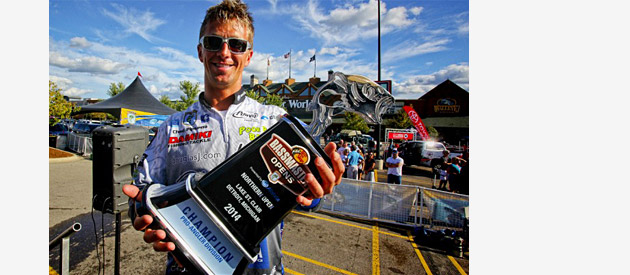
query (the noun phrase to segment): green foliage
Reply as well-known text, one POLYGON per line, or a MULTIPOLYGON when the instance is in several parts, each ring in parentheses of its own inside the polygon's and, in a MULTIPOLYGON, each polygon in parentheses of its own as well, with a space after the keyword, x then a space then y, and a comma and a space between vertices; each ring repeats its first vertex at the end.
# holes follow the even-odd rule
POLYGON ((119 83, 110 83, 109 89, 107 92, 107 94, 111 97, 113 97, 122 92, 126 88, 124 84, 121 82, 117 82, 119 83))
POLYGON ((179 87, 184 95, 181 95, 179 100, 172 102, 167 96, 163 95, 158 99, 160 102, 172 109, 177 111, 181 111, 185 110, 194 103, 198 101, 198 95, 200 92, 200 83, 191 84, 193 83, 187 80, 184 80, 179 83, 179 87))
POLYGON ((199 90, 200 83, 191 84, 193 83, 187 80, 183 80, 185 81, 180 81, 179 86, 180 90, 184 93, 184 95, 179 97, 182 103, 183 104, 179 104, 184 107, 183 108, 182 110, 184 110, 190 106, 197 101, 198 101, 198 95, 200 92, 200 88, 199 90))
POLYGON ((357 114, 352 112, 345 112, 345 123, 342 127, 342 129, 347 130, 357 130, 362 132, 363 133, 368 133, 370 129, 364 119, 357 114))
POLYGON ((384 121, 384 126, 387 128, 402 129, 406 129, 414 126, 410 119, 409 118, 408 114, 401 107, 391 119, 388 119, 384 121))
POLYGON ((283 99, 281 96, 273 94, 269 94, 265 97, 260 96, 259 93, 258 93, 253 90, 248 90, 245 95, 257 101, 262 104, 267 105, 273 105, 278 106, 285 110, 286 112, 286 108, 283 105, 283 99))
POLYGON ((61 89, 57 87, 56 83, 49 80, 49 125, 51 126, 57 124, 61 119, 68 118, 72 112, 73 108, 72 104, 65 100, 61 93, 61 89))
POLYGON ((173 105, 171 101, 166 95, 162 95, 159 99, 159 101, 170 108, 175 109, 171 106, 173 105))
POLYGON ((435 140, 437 140, 439 136, 439 134, 437 130, 434 127, 430 126, 426 126, 425 124, 428 133, 431 138, 435 140))

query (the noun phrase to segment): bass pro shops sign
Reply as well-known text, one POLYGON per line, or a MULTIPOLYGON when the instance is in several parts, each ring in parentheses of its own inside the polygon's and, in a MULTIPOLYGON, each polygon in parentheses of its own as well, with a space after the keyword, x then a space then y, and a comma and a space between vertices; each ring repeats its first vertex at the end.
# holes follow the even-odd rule
POLYGON ((290 114, 301 119, 307 118, 308 119, 312 118, 312 112, 306 110, 311 101, 310 99, 285 99, 282 104, 282 105, 287 111, 290 114))

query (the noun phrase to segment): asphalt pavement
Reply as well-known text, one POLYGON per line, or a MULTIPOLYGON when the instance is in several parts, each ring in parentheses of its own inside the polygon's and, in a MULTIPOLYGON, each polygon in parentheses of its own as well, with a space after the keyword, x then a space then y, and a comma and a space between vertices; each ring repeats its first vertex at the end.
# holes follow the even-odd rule
MULTIPOLYGON (((283 238, 283 246, 285 274, 468 274, 468 259, 449 256, 443 251, 424 246, 414 239, 408 228, 394 227, 374 221, 363 221, 322 213, 310 213, 294 211, 286 217, 283 238)), ((72 159, 51 161, 49 165, 49 239, 51 239, 75 222, 81 222, 83 229, 71 236, 70 269, 71 274, 99 274, 103 267, 109 275, 114 271, 114 215, 93 211, 91 206, 92 188, 92 161, 78 156, 72 159)), ((143 242, 141 233, 134 230, 128 218, 123 213, 121 229, 121 251, 120 274, 164 274, 165 253, 154 252, 150 245, 143 242)), ((403 169, 403 184, 431 187, 431 168, 413 166, 403 169)), ((59 256, 58 249, 52 249, 49 254, 49 263, 55 270, 59 271, 59 256)), ((383 168, 377 172, 379 182, 386 182, 387 174, 383 168)))

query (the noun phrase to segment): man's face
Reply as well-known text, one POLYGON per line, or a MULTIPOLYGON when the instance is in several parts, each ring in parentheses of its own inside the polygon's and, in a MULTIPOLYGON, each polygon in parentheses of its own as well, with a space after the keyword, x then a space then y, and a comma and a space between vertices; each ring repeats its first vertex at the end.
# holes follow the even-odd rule
MULTIPOLYGON (((207 89, 240 89, 243 70, 248 66, 253 54, 251 48, 242 54, 235 54, 230 51, 227 44, 223 43, 219 51, 209 51, 205 49, 200 45, 197 46, 199 59, 204 65, 204 81, 207 89)), ((232 20, 222 24, 215 22, 210 22, 206 25, 206 29, 203 35, 215 35, 227 38, 235 38, 248 39, 248 31, 246 27, 232 20)))

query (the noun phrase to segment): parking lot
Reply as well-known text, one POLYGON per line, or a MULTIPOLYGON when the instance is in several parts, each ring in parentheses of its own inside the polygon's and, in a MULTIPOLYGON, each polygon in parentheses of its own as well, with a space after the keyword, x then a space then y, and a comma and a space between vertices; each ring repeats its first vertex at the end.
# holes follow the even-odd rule
POLYGON ((285 221, 284 242, 285 266, 287 273, 292 274, 468 274, 468 259, 454 257, 446 254, 442 251, 417 244, 410 231, 400 228, 391 227, 377 222, 369 223, 339 217, 324 213, 306 213, 294 211, 285 221))
MULTIPOLYGON (((451 256, 438 248, 426 246, 416 241, 410 228, 394 227, 375 221, 365 222, 321 212, 316 213, 295 211, 286 218, 283 236, 284 265, 286 274, 468 274, 468 257, 467 253, 461 258, 451 256)), ((71 237, 71 274, 97 274, 100 263, 104 262, 108 275, 113 272, 114 238, 113 214, 102 215, 98 210, 91 214, 91 193, 92 161, 80 158, 71 162, 50 162, 49 167, 49 240, 75 222, 80 222, 84 228, 71 237), (97 253, 95 233, 102 237, 101 228, 105 233, 105 247, 99 246, 101 253, 97 253)), ((150 246, 142 241, 142 234, 132 229, 127 217, 123 214, 121 249, 121 274, 163 274, 165 254, 154 252, 150 246)), ((49 255, 49 264, 58 271, 58 249, 53 249, 49 255)))

